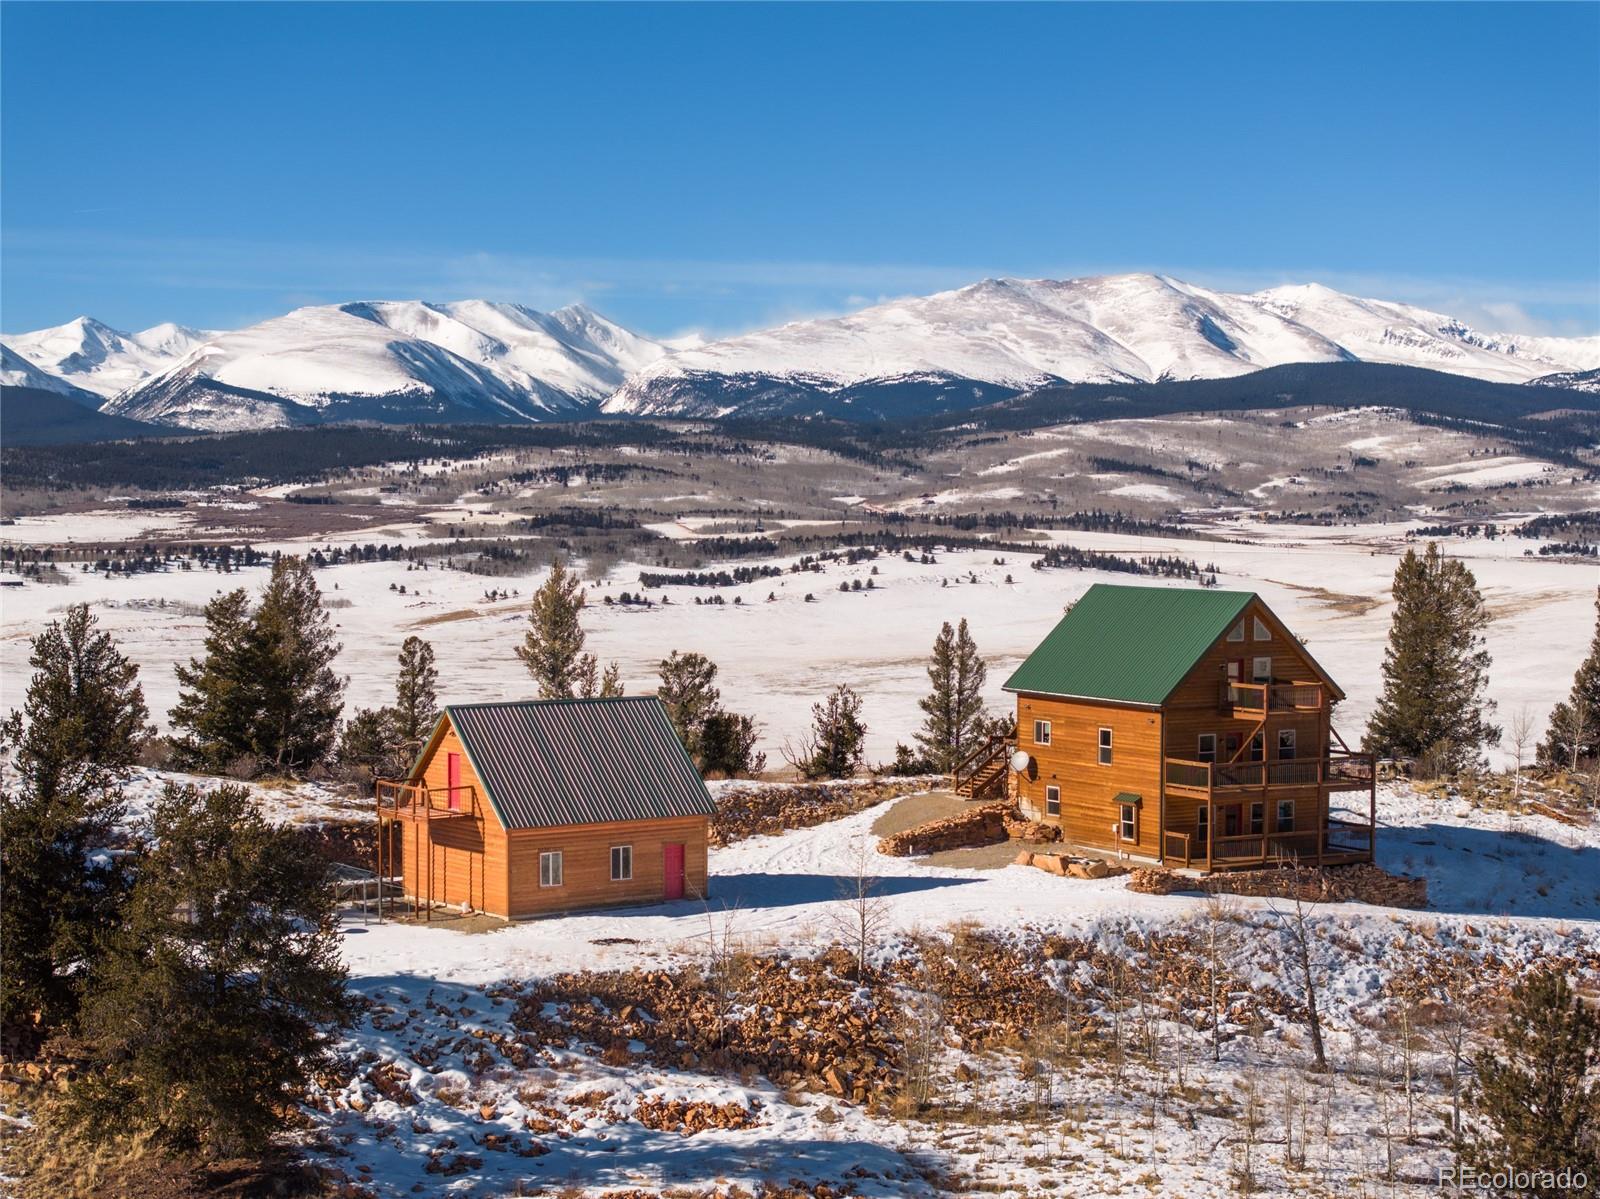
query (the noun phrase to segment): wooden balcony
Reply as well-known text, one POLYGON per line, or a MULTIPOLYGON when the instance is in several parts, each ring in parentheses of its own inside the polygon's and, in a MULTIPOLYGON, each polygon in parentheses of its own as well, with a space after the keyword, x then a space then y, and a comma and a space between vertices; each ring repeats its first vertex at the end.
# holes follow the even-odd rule
POLYGON ((1186 759, 1166 758, 1164 776, 1168 793, 1207 800, 1217 797, 1238 797, 1246 793, 1325 787, 1331 790, 1368 790, 1372 786, 1375 766, 1371 755, 1333 750, 1325 759, 1298 759, 1217 763, 1186 759))
POLYGON ((1219 703, 1222 712, 1238 718, 1261 720, 1272 714, 1315 711, 1325 707, 1324 685, 1316 681, 1264 682, 1246 682, 1229 680, 1221 685, 1219 703))
POLYGON ((1208 840, 1195 834, 1168 831, 1163 834, 1163 856, 1168 866, 1212 871, 1288 864, 1294 862, 1309 866, 1340 865, 1374 860, 1374 826, 1369 823, 1330 819, 1324 830, 1266 833, 1215 837, 1208 840))
POLYGON ((411 783, 401 780, 378 780, 376 784, 376 800, 379 819, 395 819, 411 821, 429 821, 478 818, 479 802, 474 785, 466 785, 450 788, 431 788, 424 782, 411 783))

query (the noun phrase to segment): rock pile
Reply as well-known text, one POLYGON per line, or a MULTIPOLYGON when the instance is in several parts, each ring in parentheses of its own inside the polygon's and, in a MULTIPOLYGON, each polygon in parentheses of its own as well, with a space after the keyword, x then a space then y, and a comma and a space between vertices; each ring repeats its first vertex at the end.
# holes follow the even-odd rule
POLYGON ((891 856, 914 856, 973 846, 987 845, 1005 841, 1008 836, 1007 821, 1015 815, 1015 808, 1008 802, 1003 801, 976 806, 951 817, 930 821, 880 839, 877 846, 878 852, 891 856))
MULTIPOLYGON (((1427 886, 1424 878, 1390 874, 1369 863, 1300 870, 1300 898, 1310 902, 1360 902, 1384 906, 1421 909, 1427 905, 1427 886)), ((1293 898, 1295 872, 1282 868, 1217 873, 1196 880, 1157 868, 1133 870, 1127 885, 1130 890, 1151 894, 1168 894, 1185 891, 1277 898, 1293 898)))
POLYGON ((545 1044, 605 1046, 630 1039, 645 1046, 644 1056, 663 1065, 736 1074, 750 1069, 780 1085, 827 1092, 855 1102, 870 1102, 890 1092, 898 1078, 900 1047, 891 1025, 897 1013, 891 997, 852 979, 853 959, 840 949, 815 958, 744 956, 721 964, 712 975, 654 970, 559 975, 527 991, 519 1006, 515 1022, 545 1044))
POLYGON ((662 1131, 677 1131, 686 1137, 710 1129, 741 1129, 753 1127, 760 1123, 753 1110, 737 1103, 717 1104, 705 1101, 689 1101, 647 1096, 635 1104, 633 1115, 637 1122, 649 1128, 662 1131))
POLYGON ((758 785, 726 789, 717 796, 715 815, 710 819, 710 844, 721 847, 754 836, 775 834, 786 830, 815 826, 848 816, 891 798, 926 791, 940 781, 934 778, 774 786, 758 785))
POLYGON ((1064 854, 1043 853, 1023 849, 1014 860, 1015 865, 1030 865, 1057 876, 1091 880, 1111 877, 1127 873, 1125 867, 1117 866, 1100 859, 1076 859, 1064 854))
POLYGON ((1027 820, 1018 816, 1006 819, 1005 826, 1007 836, 1013 840, 1034 843, 1051 843, 1060 840, 1062 835, 1060 827, 1043 821, 1027 820))

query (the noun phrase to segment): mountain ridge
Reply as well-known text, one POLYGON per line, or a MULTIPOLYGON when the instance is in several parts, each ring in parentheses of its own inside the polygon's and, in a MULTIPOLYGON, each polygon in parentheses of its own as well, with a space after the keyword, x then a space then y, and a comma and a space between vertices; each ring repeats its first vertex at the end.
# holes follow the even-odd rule
POLYGON ((580 303, 547 312, 495 301, 362 300, 304 307, 242 329, 208 334, 169 323, 129 335, 85 316, 51 329, 4 338, 6 383, 100 398, 106 413, 172 426, 219 431, 365 420, 399 423, 550 420, 592 414, 710 418, 832 414, 857 419, 891 419, 977 407, 1048 387, 1233 378, 1290 363, 1362 362, 1416 367, 1517 384, 1582 378, 1600 368, 1600 337, 1556 338, 1479 332, 1456 318, 1420 307, 1347 295, 1312 282, 1233 294, 1153 273, 1062 279, 991 278, 944 292, 892 300, 838 317, 797 321, 728 338, 661 341, 633 332, 580 303))

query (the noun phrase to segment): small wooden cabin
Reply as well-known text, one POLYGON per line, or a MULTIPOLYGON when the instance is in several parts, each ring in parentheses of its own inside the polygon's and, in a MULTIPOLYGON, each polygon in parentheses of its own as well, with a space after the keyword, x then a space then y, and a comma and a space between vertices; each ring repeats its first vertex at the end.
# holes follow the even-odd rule
POLYGON ((1375 777, 1372 756, 1351 751, 1331 725, 1331 709, 1345 694, 1264 601, 1254 593, 1197 588, 1096 585, 1089 589, 1004 685, 1018 701, 1015 739, 992 739, 957 767, 953 786, 965 796, 1013 795, 1027 816, 1059 826, 1070 846, 1104 856, 1206 871, 1287 861, 1322 864, 1372 860, 1375 821, 1375 777), (1361 792, 1360 811, 1344 809, 1348 792, 1361 792))
POLYGON ((510 918, 623 904, 639 904, 706 896, 708 823, 714 803, 655 696, 447 705, 406 778, 377 783, 380 859, 379 877, 400 877, 404 895, 421 909, 442 905, 510 918), (381 835, 391 823, 399 825, 399 837, 381 835))

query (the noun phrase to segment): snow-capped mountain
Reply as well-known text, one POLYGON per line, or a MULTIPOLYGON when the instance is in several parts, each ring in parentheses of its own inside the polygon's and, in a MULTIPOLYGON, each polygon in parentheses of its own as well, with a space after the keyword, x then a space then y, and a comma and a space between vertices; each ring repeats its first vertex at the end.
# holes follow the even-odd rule
POLYGON ((116 397, 105 410, 140 420, 214 430, 253 428, 348 419, 396 421, 482 420, 501 421, 535 420, 593 405, 614 391, 627 376, 669 352, 658 343, 631 333, 582 305, 545 314, 515 305, 475 301, 435 304, 413 301, 375 301, 303 308, 243 330, 217 335, 173 366, 116 397))
POLYGON ((1284 287, 1251 294, 1223 293, 1162 276, 1140 274, 1063 280, 992 279, 936 295, 897 300, 842 317, 798 322, 681 351, 640 371, 602 406, 611 413, 703 416, 882 406, 887 395, 899 409, 915 405, 920 394, 930 406, 954 406, 974 388, 986 398, 1060 382, 1145 382, 1165 379, 1224 378, 1287 363, 1361 361, 1416 366, 1501 381, 1524 382, 1554 372, 1600 366, 1600 337, 1561 339, 1479 334, 1459 320, 1413 307, 1346 296, 1318 285, 1284 287))
POLYGON ((80 317, 62 325, 19 335, 0 335, 0 343, 42 371, 102 397, 112 397, 174 364, 206 340, 210 334, 167 322, 137 333, 122 332, 89 317, 80 317))
POLYGON ((42 370, 4 345, 0 343, 0 386, 8 388, 25 388, 46 391, 73 398, 91 407, 99 407, 100 397, 74 387, 64 379, 42 370))

